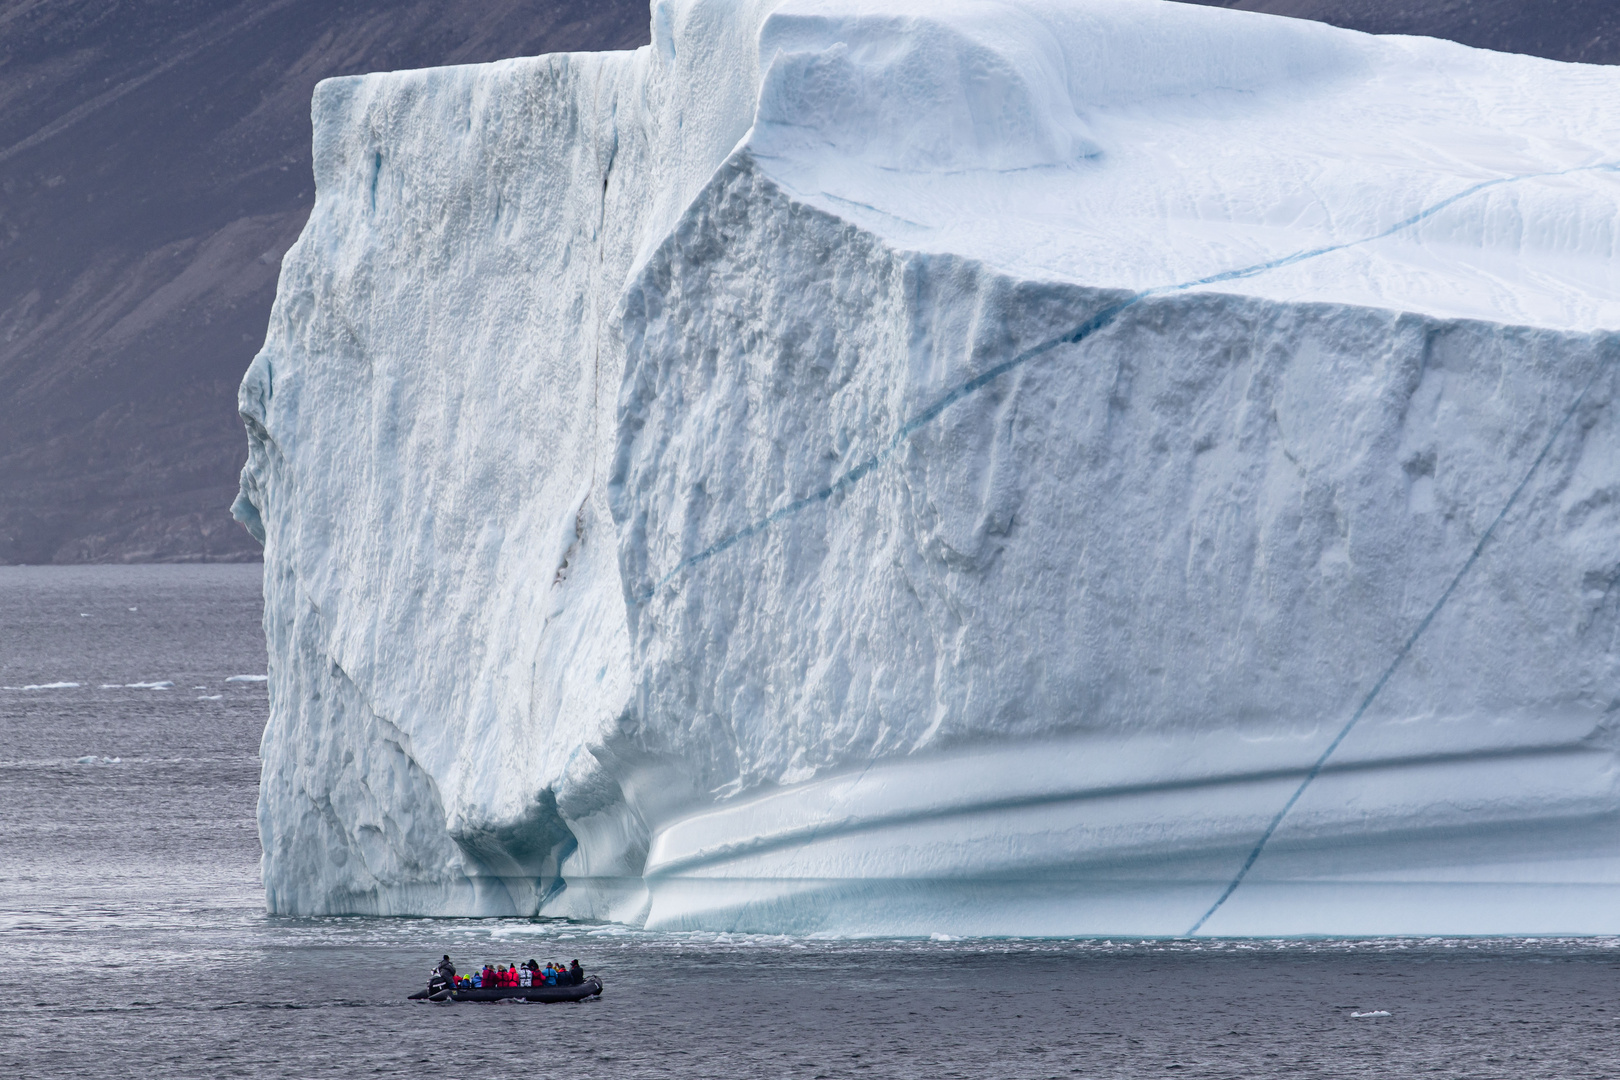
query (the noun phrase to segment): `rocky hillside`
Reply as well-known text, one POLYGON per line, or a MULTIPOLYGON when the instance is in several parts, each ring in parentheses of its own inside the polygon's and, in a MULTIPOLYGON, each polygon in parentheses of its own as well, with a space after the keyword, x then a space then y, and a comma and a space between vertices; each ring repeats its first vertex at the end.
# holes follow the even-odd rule
POLYGON ((50 0, 0 6, 0 563, 255 559, 259 548, 227 514, 247 446, 235 408, 235 386, 263 338, 282 254, 300 232, 312 202, 309 102, 316 81, 338 74, 472 62, 551 51, 632 48, 649 39, 646 0, 512 0, 387 2, 383 0, 50 0))
POLYGON ((1475 47, 1540 56, 1563 61, 1608 64, 1620 62, 1620 5, 1602 0, 1182 0, 1189 2, 1317 20, 1370 33, 1422 35, 1454 40, 1475 47))

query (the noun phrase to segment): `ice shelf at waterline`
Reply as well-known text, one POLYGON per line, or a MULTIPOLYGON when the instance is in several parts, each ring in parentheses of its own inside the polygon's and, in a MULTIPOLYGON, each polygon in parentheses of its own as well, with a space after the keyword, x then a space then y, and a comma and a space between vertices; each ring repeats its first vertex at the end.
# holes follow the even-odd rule
POLYGON ((236 514, 264 540, 271 699, 259 810, 268 907, 285 913, 554 914, 676 928, 856 934, 1295 934, 1620 932, 1620 261, 1620 72, 1153 0, 790 0, 786 3, 659 0, 649 48, 327 80, 313 98, 316 208, 285 262, 268 336, 240 391, 251 451, 236 514))

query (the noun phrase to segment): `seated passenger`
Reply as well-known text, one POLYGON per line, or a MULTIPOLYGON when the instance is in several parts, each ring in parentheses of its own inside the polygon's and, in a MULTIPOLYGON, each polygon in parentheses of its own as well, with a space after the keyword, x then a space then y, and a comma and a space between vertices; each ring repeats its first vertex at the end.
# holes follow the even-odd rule
POLYGON ((569 971, 571 985, 583 985, 585 980, 585 973, 577 958, 572 961, 569 971))
POLYGON ((521 987, 530 987, 532 974, 528 968, 524 967, 519 969, 518 974, 518 985, 521 987))
POLYGON ((483 988, 492 988, 496 986, 496 972, 492 966, 486 963, 481 972, 483 988))

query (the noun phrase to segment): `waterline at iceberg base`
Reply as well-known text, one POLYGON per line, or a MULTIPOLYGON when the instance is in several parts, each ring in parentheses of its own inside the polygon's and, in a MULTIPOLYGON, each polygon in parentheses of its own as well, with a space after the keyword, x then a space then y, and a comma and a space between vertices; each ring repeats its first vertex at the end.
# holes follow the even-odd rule
POLYGON ((1620 933, 1620 335, 1619 72, 1156 0, 988 3, 684 2, 655 3, 651 47, 327 81, 314 97, 317 207, 284 265, 269 333, 240 393, 251 448, 236 513, 264 541, 271 698, 258 814, 272 912, 574 916, 665 928, 844 934, 1173 935, 1620 933))

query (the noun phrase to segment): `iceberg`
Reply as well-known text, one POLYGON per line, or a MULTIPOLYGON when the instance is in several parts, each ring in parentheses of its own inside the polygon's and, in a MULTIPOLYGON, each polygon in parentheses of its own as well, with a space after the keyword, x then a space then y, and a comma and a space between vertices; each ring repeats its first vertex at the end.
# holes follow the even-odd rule
POLYGON ((269 702, 258 816, 271 912, 560 916, 671 928, 868 936, 1620 933, 1620 336, 1620 72, 1156 0, 656 0, 648 48, 326 80, 313 96, 316 209, 283 265, 268 335, 239 392, 250 451, 234 513, 264 543, 269 702))

